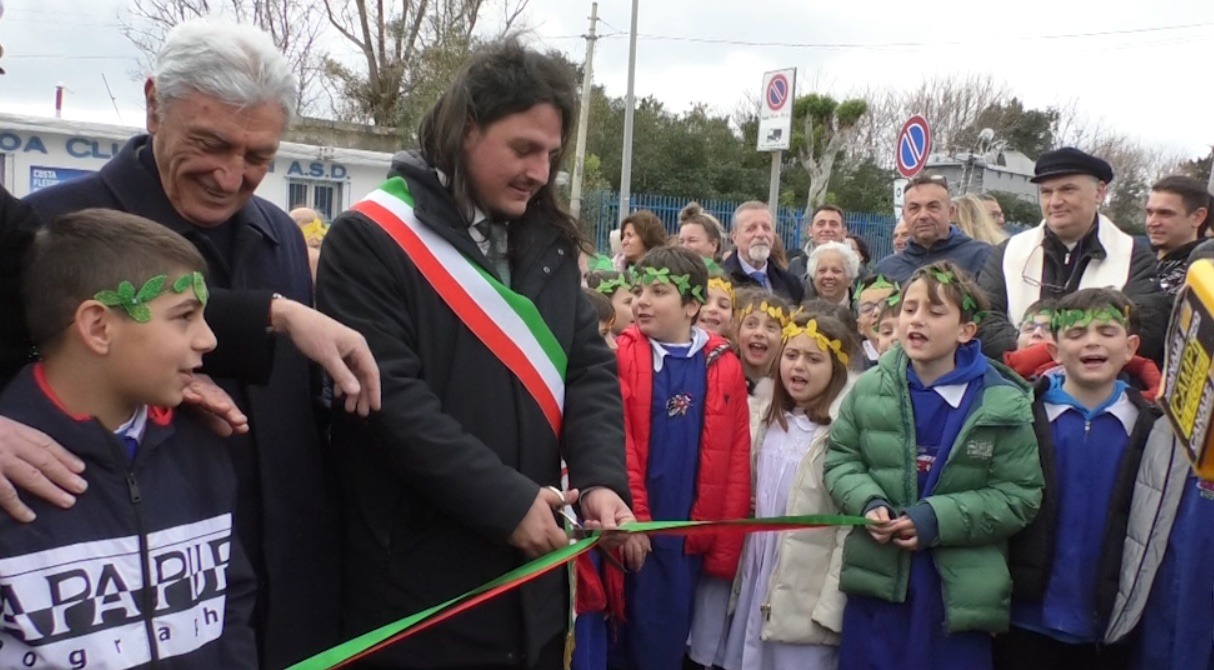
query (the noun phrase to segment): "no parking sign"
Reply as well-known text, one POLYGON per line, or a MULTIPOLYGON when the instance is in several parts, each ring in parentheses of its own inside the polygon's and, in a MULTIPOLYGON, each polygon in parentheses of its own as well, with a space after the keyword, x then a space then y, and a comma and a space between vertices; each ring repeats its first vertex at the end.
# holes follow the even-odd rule
POLYGON ((764 74, 757 144, 758 151, 779 151, 788 150, 791 145, 791 131, 795 90, 795 68, 768 72, 764 74))
POLYGON ((930 127, 926 119, 921 115, 915 114, 905 122, 898 136, 895 151, 895 158, 898 171, 904 178, 911 179, 923 169, 927 162, 931 147, 931 138, 930 127))

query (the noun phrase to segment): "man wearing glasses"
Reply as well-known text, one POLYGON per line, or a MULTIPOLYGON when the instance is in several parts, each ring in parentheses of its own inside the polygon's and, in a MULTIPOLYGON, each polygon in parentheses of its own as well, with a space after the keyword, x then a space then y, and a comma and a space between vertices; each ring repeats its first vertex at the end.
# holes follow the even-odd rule
POLYGON ((1042 224, 1014 236, 996 247, 980 276, 980 284, 991 299, 991 312, 980 324, 979 334, 986 355, 996 358, 1016 347, 1018 329, 1012 324, 1020 322, 1029 306, 1043 298, 1056 299, 1082 288, 1111 287, 1122 291, 1133 302, 1142 326, 1140 354, 1158 361, 1162 359, 1164 333, 1168 317, 1168 300, 1159 287, 1155 257, 1148 245, 1122 232, 1110 219, 1098 213, 1114 173, 1108 162, 1071 147, 1044 153, 1038 160, 1032 182, 1038 184, 1040 204, 1044 219, 1042 224))

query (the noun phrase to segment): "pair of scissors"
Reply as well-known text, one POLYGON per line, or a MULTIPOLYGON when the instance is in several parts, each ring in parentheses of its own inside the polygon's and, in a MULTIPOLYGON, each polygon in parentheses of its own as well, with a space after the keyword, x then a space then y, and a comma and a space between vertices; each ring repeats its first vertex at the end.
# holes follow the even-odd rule
MULTIPOLYGON (((563 505, 557 513, 569 524, 569 536, 576 540, 583 539, 595 531, 587 530, 574 514, 570 505, 563 505)), ((595 550, 611 565, 622 572, 627 572, 622 563, 612 556, 610 552, 600 546, 596 546, 595 550)), ((564 492, 554 486, 545 487, 561 496, 564 500, 564 492)))

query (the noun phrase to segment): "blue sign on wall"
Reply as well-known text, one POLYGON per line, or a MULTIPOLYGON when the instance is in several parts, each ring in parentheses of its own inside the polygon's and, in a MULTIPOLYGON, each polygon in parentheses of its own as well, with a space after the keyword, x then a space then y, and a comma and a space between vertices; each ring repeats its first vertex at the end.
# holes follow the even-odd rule
POLYGON ((35 192, 42 189, 85 176, 93 174, 95 171, 59 167, 31 166, 30 171, 30 193, 35 192))

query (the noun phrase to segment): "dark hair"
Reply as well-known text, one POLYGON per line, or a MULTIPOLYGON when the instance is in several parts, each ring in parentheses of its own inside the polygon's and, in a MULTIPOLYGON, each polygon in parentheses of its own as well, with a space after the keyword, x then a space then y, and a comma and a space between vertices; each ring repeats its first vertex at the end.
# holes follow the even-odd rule
MULTIPOLYGON (((826 352, 831 362, 832 378, 823 392, 806 410, 806 416, 819 425, 827 425, 831 424, 830 408, 848 382, 848 369, 833 352, 826 352)), ((787 431, 787 423, 783 414, 795 408, 795 402, 788 394, 778 376, 779 365, 786 342, 782 342, 774 363, 777 379, 773 389, 772 401, 764 420, 769 426, 773 422, 777 423, 787 431)), ((851 338, 846 325, 829 316, 806 313, 798 313, 791 322, 803 328, 811 321, 816 321, 817 330, 829 339, 844 342, 844 347, 851 338)), ((851 353, 847 352, 852 361, 851 353)))
POLYGON ((707 300, 707 291, 708 271, 702 259, 692 251, 679 247, 660 247, 649 252, 633 267, 637 275, 649 267, 657 270, 668 269, 671 276, 688 275, 689 283, 689 290, 685 293, 681 293, 682 305, 697 300, 691 293, 696 287, 700 287, 700 294, 707 300))
POLYGON ((577 105, 577 86, 572 73, 560 60, 524 47, 515 35, 479 48, 455 77, 444 93, 422 119, 418 131, 420 154, 433 166, 451 178, 451 190, 459 211, 471 211, 474 206, 486 210, 470 181, 465 162, 464 139, 470 123, 484 128, 508 116, 526 111, 539 104, 550 104, 558 110, 561 118, 561 148, 551 157, 549 179, 529 203, 528 211, 536 213, 539 220, 552 220, 564 235, 576 248, 591 251, 575 220, 562 206, 557 197, 555 181, 563 158, 563 152, 574 129, 577 105))
POLYGON ((615 318, 615 310, 610 298, 590 288, 584 288, 583 291, 595 309, 599 322, 613 322, 615 318))
POLYGON ((903 286, 900 296, 903 302, 911 285, 919 280, 926 283, 930 302, 934 305, 942 305, 946 301, 957 307, 961 313, 961 323, 973 322, 979 313, 989 310, 989 298, 968 273, 950 261, 940 261, 917 269, 903 286), (950 273, 952 278, 946 283, 937 279, 937 274, 950 273), (965 298, 971 298, 972 302, 967 308, 965 298))
POLYGON ((719 260, 722 250, 722 241, 723 227, 717 219, 704 211, 701 205, 696 202, 690 202, 679 213, 679 223, 680 229, 686 225, 693 224, 700 225, 709 239, 717 246, 717 251, 712 260, 719 260))
POLYGON ((1040 313, 1046 312, 1053 314, 1058 308, 1058 301, 1051 298, 1043 298, 1031 304, 1025 311, 1021 318, 1021 323, 1024 323, 1027 319, 1040 313))
POLYGON ((854 234, 848 234, 846 238, 854 241, 863 265, 867 265, 871 260, 871 253, 866 241, 858 235, 854 234))
POLYGON ((846 306, 820 299, 805 300, 801 305, 801 310, 812 317, 828 317, 837 321, 847 328, 847 337, 839 338, 843 342, 845 351, 849 356, 853 364, 860 364, 860 358, 858 354, 860 345, 858 320, 851 310, 846 306))
POLYGON ((1183 203, 1186 215, 1191 214, 1198 209, 1206 208, 1206 215, 1200 224, 1198 230, 1198 237, 1204 237, 1214 215, 1214 200, 1204 184, 1193 178, 1181 175, 1172 175, 1163 178, 1152 185, 1151 190, 1171 193, 1180 197, 1183 203))
MULTIPOLYGON (((1058 301, 1056 311, 1076 310, 1083 311, 1110 308, 1128 315, 1126 330, 1128 334, 1138 334, 1140 323, 1132 301, 1120 291, 1107 288, 1089 288, 1080 290, 1065 296, 1058 301)), ((1051 324, 1051 332, 1056 336, 1062 330, 1060 322, 1053 320, 1051 324)))
POLYGON ((844 212, 839 206, 827 203, 818 206, 813 210, 809 220, 811 224, 814 219, 816 219, 817 214, 823 211, 830 211, 838 214, 846 229, 846 217, 844 212))
POLYGON ((880 301, 876 316, 874 320, 874 327, 879 329, 880 325, 882 321, 891 317, 897 318, 899 311, 899 303, 887 299, 880 301))
POLYGON ((934 185, 943 187, 947 193, 950 193, 947 178, 943 175, 922 172, 910 180, 904 188, 903 193, 907 193, 914 188, 925 185, 934 185))
POLYGON ((635 234, 639 237, 647 252, 667 245, 667 232, 663 223, 651 210, 641 210, 631 213, 623 219, 620 225, 620 231, 623 232, 625 226, 631 224, 634 229, 635 234))
POLYGON ((93 208, 58 217, 36 234, 23 269, 22 294, 26 317, 32 342, 43 350, 72 324, 79 306, 102 290, 116 290, 121 282, 128 281, 137 289, 152 277, 164 274, 175 280, 174 273, 205 271, 206 263, 196 248, 184 238, 166 227, 139 216, 114 210, 93 208))

